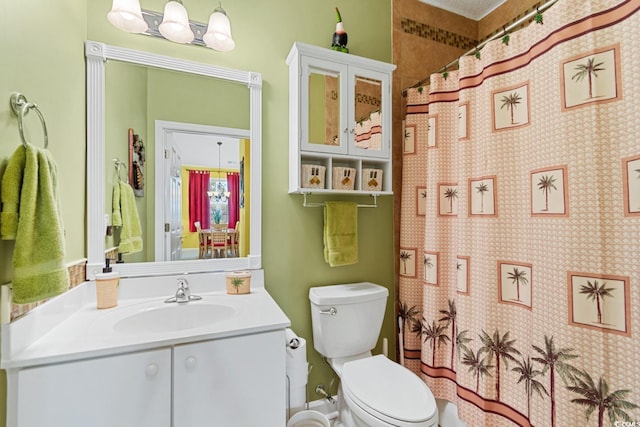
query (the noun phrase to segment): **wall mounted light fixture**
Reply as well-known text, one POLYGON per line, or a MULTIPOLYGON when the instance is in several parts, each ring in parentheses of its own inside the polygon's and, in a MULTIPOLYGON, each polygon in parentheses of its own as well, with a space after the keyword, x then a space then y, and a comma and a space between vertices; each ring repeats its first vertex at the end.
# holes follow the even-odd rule
POLYGON ((208 47, 218 51, 227 52, 235 49, 235 43, 231 35, 231 26, 225 10, 220 5, 214 9, 207 24, 189 20, 187 11, 181 0, 172 0, 167 2, 164 9, 164 13, 141 9, 140 0, 113 0, 111 10, 107 15, 108 21, 117 28, 123 31, 148 35, 154 37, 164 38, 177 43, 186 43, 208 47))

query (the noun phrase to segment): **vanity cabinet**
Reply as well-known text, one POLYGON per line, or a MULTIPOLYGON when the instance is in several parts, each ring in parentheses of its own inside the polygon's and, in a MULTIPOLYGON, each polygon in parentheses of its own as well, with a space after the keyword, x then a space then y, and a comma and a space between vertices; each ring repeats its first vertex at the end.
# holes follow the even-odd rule
POLYGON ((391 75, 395 65, 332 50, 295 42, 287 58, 289 69, 289 83, 290 193, 333 192, 350 191, 381 194, 391 194, 391 75))
POLYGON ((59 427, 80 426, 103 427, 190 427, 219 426, 232 427, 263 426, 284 426, 286 422, 286 380, 284 330, 272 331, 179 345, 156 350, 20 369, 17 376, 17 427, 59 427))
POLYGON ((59 427, 80 426, 103 427, 171 427, 171 349, 165 349, 21 369, 17 374, 17 424, 8 419, 8 424, 20 427, 59 427))
POLYGON ((260 426, 284 426, 286 422, 286 398, 285 339, 282 331, 277 331, 177 346, 174 349, 174 427, 227 426, 231 427, 260 426))

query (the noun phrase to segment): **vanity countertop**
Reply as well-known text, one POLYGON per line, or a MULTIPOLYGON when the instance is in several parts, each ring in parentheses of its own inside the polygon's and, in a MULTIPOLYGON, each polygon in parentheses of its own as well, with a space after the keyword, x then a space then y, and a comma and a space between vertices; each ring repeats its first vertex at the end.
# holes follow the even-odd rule
POLYGON ((263 271, 253 272, 250 294, 230 295, 225 292, 225 273, 214 273, 206 275, 188 276, 192 295, 202 296, 201 300, 184 303, 163 303, 175 293, 177 277, 121 279, 118 306, 107 309, 97 309, 95 301, 95 282, 87 282, 38 308, 22 318, 3 326, 2 360, 1 367, 5 369, 16 369, 39 365, 64 362, 174 346, 186 343, 271 331, 289 327, 291 322, 263 286, 263 271), (139 313, 154 310, 191 310, 197 306, 205 306, 209 309, 223 311, 215 321, 175 328, 169 322, 167 331, 160 326, 141 331, 121 327, 121 321, 139 313))

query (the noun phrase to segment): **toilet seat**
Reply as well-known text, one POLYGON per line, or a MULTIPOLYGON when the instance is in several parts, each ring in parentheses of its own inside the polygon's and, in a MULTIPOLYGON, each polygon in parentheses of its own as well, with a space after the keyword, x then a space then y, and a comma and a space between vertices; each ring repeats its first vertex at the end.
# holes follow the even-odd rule
POLYGON ((345 398, 367 414, 392 426, 405 427, 424 427, 437 425, 437 419, 438 415, 435 400, 429 388, 412 372, 382 355, 378 355, 344 363, 341 380, 345 398))

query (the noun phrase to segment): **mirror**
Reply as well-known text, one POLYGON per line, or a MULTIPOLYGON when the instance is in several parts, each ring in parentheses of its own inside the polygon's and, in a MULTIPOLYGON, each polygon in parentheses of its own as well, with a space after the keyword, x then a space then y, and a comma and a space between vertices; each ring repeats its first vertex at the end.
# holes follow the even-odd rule
MULTIPOLYGON (((127 180, 133 189, 142 230, 142 250, 129 253, 119 254, 125 262, 163 261, 199 258, 199 236, 193 225, 197 221, 207 230, 218 212, 225 215, 225 222, 235 228, 236 221, 240 221, 239 231, 229 232, 229 236, 240 243, 242 253, 246 256, 245 242, 249 236, 249 216, 240 196, 248 193, 237 188, 229 198, 207 198, 206 190, 194 191, 196 183, 202 185, 197 178, 208 173, 216 184, 237 187, 234 176, 240 177, 240 158, 250 161, 249 151, 250 103, 248 87, 241 83, 112 60, 105 63, 105 193, 106 215, 112 215, 112 193, 115 185, 127 180), (211 209, 206 211, 202 205, 210 201, 211 209), (224 142, 220 147, 221 160, 216 142, 224 142), (164 157, 169 153, 173 154, 171 159, 164 157), (227 172, 232 182, 227 183, 227 172)), ((112 227, 106 237, 105 248, 115 248, 121 241, 121 227, 112 227)), ((243 174, 243 181, 250 181, 250 174, 243 174)))
POLYGON ((339 76, 335 75, 315 73, 309 73, 309 115, 308 119, 309 127, 309 142, 313 144, 340 145, 339 131, 340 121, 340 93, 339 76))
MULTIPOLYGON (((217 127, 217 132, 239 134, 248 141, 248 156, 250 160, 244 173, 251 178, 245 191, 251 196, 247 216, 251 218, 247 225, 248 240, 245 257, 212 259, 199 259, 175 262, 169 261, 127 262, 113 266, 124 277, 206 271, 216 271, 261 268, 261 112, 261 74, 224 68, 88 41, 86 45, 87 71, 87 194, 87 255, 87 279, 91 280, 101 271, 104 263, 106 226, 105 213, 110 205, 110 187, 108 183, 114 169, 106 170, 111 152, 105 135, 111 135, 106 116, 107 81, 112 70, 107 70, 107 63, 112 61, 147 67, 164 80, 168 75, 178 73, 180 78, 190 77, 209 80, 216 84, 227 83, 241 84, 248 87, 248 112, 243 113, 249 129, 217 127)), ((149 137, 146 143, 151 152, 157 153, 155 144, 176 130, 170 125, 165 126, 165 130, 156 123, 135 125, 147 128, 148 135, 155 134, 153 138, 149 137)), ((155 180, 149 180, 148 189, 158 188, 164 172, 158 165, 149 164, 144 177, 154 176, 155 180)), ((201 83, 198 100, 191 99, 197 104, 209 99, 216 99, 215 93, 209 93, 201 83)), ((155 196, 155 203, 146 211, 164 212, 165 198, 155 196)), ((158 239, 152 239, 145 243, 149 252, 157 254, 148 259, 158 259, 158 239)), ((159 122, 185 125, 193 119, 193 114, 188 113, 177 122, 158 120, 159 122)), ((165 225, 162 221, 151 220, 148 228, 154 229, 165 225)), ((178 91, 184 84, 164 84, 164 88, 178 91)), ((202 114, 210 114, 209 108, 205 105, 198 110, 202 114)), ((145 100, 145 104, 157 107, 157 102, 145 100)), ((126 136, 116 138, 126 141, 126 136)), ((154 115, 156 119, 165 117, 154 115)))
POLYGON ((356 124, 355 127, 355 146, 364 149, 371 151, 382 151, 382 113, 381 109, 382 91, 382 81, 375 79, 356 75, 355 80, 355 103, 354 107, 356 124))
POLYGON ((382 124, 381 115, 382 81, 378 79, 359 75, 355 75, 353 79, 353 87, 348 90, 354 94, 354 104, 352 108, 355 116, 348 119, 352 122, 347 126, 341 123, 342 115, 341 108, 342 104, 341 81, 343 74, 309 67, 308 84, 308 115, 307 120, 309 132, 308 139, 310 144, 314 144, 337 147, 343 142, 340 135, 348 131, 353 133, 355 147, 372 151, 379 151, 383 149, 381 144, 382 124))

